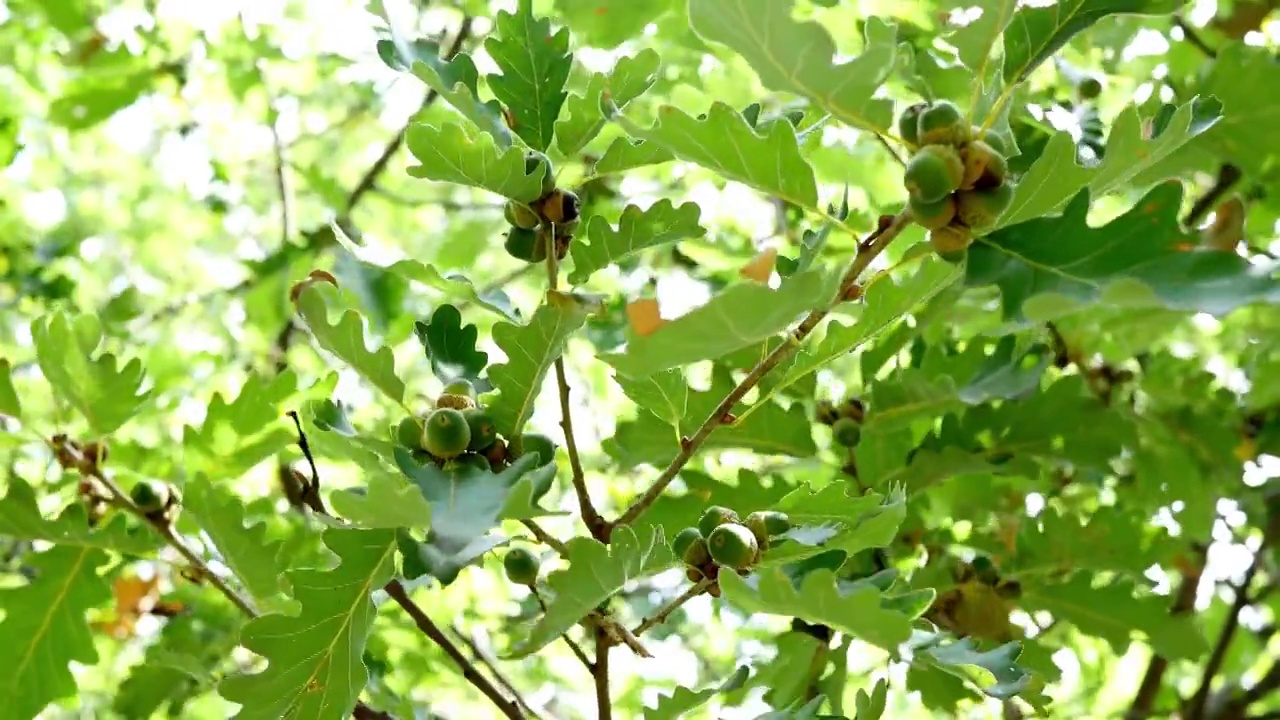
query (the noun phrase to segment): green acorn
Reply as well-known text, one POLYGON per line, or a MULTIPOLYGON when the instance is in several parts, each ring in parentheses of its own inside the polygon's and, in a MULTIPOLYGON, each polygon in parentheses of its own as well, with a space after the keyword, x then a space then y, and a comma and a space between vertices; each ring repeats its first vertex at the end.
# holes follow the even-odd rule
POLYGON ((532 230, 537 228, 541 221, 537 213, 526 205, 509 199, 504 206, 504 216, 508 223, 514 227, 527 230, 532 230))
POLYGON ((856 446, 860 440, 861 432, 860 426, 854 419, 845 417, 837 421, 832 427, 832 437, 835 443, 848 448, 852 448, 856 446))
POLYGON ((769 538, 785 533, 792 527, 789 518, 785 513, 773 511, 757 511, 749 514, 745 519, 743 524, 753 533, 761 547, 765 546, 769 538))
POLYGON ((492 446, 497 439, 498 433, 491 417, 484 411, 477 408, 471 408, 462 412, 470 428, 470 441, 467 449, 472 452, 483 452, 492 446))
POLYGON ((525 154, 525 175, 534 175, 540 166, 546 167, 542 178, 542 195, 546 195, 555 189, 555 174, 554 167, 548 157, 543 153, 533 150, 527 150, 525 154))
POLYGON ((438 408, 429 415, 425 423, 422 445, 434 457, 444 460, 452 459, 466 452, 471 439, 471 431, 466 419, 461 411, 451 408, 438 408))
POLYGON ((706 564, 710 557, 705 539, 697 528, 689 527, 678 533, 671 543, 673 551, 687 566, 700 567, 706 564))
POLYGON ((937 203, 958 189, 964 176, 964 164, 958 152, 952 147, 944 145, 927 145, 916 152, 908 162, 904 171, 904 184, 910 196, 924 203, 937 203))
POLYGON ((421 423, 413 417, 406 417, 400 421, 396 428, 396 438, 399 445, 414 450, 422 449, 422 439, 423 429, 421 423))
POLYGON ((959 145, 968 140, 969 127, 964 121, 963 114, 955 104, 945 99, 934 103, 920 113, 918 120, 919 143, 923 145, 959 145))
POLYGON ((556 446, 550 438, 540 433, 524 433, 521 437, 521 456, 533 453, 538 455, 538 466, 542 466, 555 460, 556 446))
POLYGON ((513 547, 504 555, 503 564, 506 575, 509 581, 516 584, 532 586, 536 583, 540 567, 539 559, 528 549, 521 547, 513 547))
POLYGON ((726 507, 720 506, 710 506, 705 510, 698 523, 697 527, 704 538, 709 538, 710 534, 719 526, 726 523, 738 523, 740 519, 736 512, 726 507))
POLYGON ((546 245, 540 241, 540 235, 534 230, 513 227, 508 231, 504 245, 505 250, 514 258, 532 263, 543 262, 546 258, 546 245))
POLYGON ((899 136, 913 147, 919 147, 919 115, 930 106, 928 102, 920 102, 909 106, 903 110, 898 119, 898 130, 899 136))
POLYGON ((446 384, 441 394, 463 396, 475 400, 477 396, 476 390, 473 384, 469 381, 465 379, 458 379, 446 384))
POLYGON ((170 500, 170 493, 168 484, 147 480, 142 480, 133 486, 130 492, 130 497, 133 502, 143 513, 149 515, 161 511, 170 500))
POLYGON ((707 546, 712 559, 720 565, 736 569, 744 569, 754 564, 758 557, 759 545, 754 534, 746 527, 737 523, 726 523, 716 528, 707 539, 707 546))

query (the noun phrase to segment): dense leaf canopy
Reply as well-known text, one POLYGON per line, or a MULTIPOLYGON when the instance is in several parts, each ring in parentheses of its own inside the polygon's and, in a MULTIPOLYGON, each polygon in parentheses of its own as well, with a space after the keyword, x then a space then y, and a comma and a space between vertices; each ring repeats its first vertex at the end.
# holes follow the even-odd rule
POLYGON ((95 718, 533 718, 1157 718, 1236 720, 1280 717, 1279 594, 1280 478, 1280 2, 1160 0, 439 0, 412 2, 0 0, 0 720, 95 718))

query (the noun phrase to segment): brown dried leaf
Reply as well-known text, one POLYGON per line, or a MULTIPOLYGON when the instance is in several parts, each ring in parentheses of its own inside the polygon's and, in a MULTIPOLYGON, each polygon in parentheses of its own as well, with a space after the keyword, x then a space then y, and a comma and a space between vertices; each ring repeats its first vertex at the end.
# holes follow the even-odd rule
POLYGON ((626 310, 628 321, 633 331, 640 337, 646 337, 652 334, 666 322, 660 315, 659 303, 653 298, 643 298, 627 303, 626 310))

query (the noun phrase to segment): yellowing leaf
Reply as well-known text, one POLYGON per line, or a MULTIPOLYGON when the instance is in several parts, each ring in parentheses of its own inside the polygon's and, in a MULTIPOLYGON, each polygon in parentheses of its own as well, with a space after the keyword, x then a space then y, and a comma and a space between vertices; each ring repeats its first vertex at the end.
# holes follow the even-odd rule
POLYGON ((657 299, 647 298, 642 298, 629 302, 626 306, 626 312, 629 325, 634 333, 643 338, 651 335, 663 325, 665 321, 660 314, 660 307, 657 299))
POLYGON ((775 268, 778 255, 777 248, 768 248, 756 256, 738 271, 741 276, 758 282, 767 284, 775 268))

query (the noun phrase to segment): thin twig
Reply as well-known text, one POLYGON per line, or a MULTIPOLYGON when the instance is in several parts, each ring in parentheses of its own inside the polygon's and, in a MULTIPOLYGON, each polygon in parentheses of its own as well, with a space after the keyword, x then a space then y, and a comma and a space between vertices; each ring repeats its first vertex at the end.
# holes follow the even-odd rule
POLYGON ((521 522, 532 532, 536 539, 552 548, 561 556, 565 556, 568 551, 567 546, 562 542, 548 533, 537 523, 533 520, 527 519, 521 522))
MULTIPOLYGON (((1241 611, 1253 601, 1250 591, 1252 584, 1264 561, 1264 557, 1270 552, 1270 546, 1280 534, 1280 510, 1269 506, 1266 525, 1259 545, 1240 583, 1235 586, 1235 596, 1223 627, 1203 670, 1200 685, 1187 703, 1183 715, 1188 720, 1198 720, 1204 718, 1213 681, 1220 671, 1240 622, 1241 611)), ((1249 700, 1239 706, 1242 711, 1248 704, 1249 700)))
MULTIPOLYGON (((578 643, 566 634, 560 636, 570 648, 573 653, 588 671, 594 673, 594 662, 589 659, 578 643)), ((529 589, 544 614, 548 611, 548 607, 544 599, 534 586, 529 589)))
POLYGON ((518 703, 505 697, 466 657, 458 648, 408 595, 407 590, 399 580, 392 580, 384 588, 388 595, 400 605, 425 635, 443 649, 461 670, 465 679, 484 693, 499 710, 510 720, 522 720, 525 716, 518 703))
POLYGON ((1216 207, 1223 196, 1243 178, 1243 173, 1240 168, 1230 163, 1225 163, 1220 166, 1217 177, 1214 183, 1193 205, 1184 219, 1182 223, 1188 227, 1195 227, 1212 210, 1216 207))
POLYGON ((901 166, 905 167, 906 162, 898 153, 884 136, 876 132, 875 137, 879 142, 896 162, 901 166))
POLYGON ((449 627, 453 634, 470 649, 474 657, 490 671, 496 681, 522 706, 529 715, 538 720, 543 720, 541 715, 533 707, 519 692, 510 681, 499 669, 496 664, 478 645, 473 639, 459 629, 455 623, 449 627))
POLYGON ((317 467, 306 436, 304 432, 297 412, 290 409, 286 414, 291 417, 295 425, 298 436, 297 443, 308 463, 312 476, 303 491, 302 500, 316 512, 327 515, 328 513, 324 506, 320 493, 320 479, 317 467))
POLYGON ((585 475, 576 443, 571 417, 570 392, 563 358, 557 358, 554 363, 562 415, 561 424, 571 468, 572 483, 576 493, 583 520, 593 537, 604 542, 607 538, 607 524, 592 503, 586 486, 585 475))
POLYGON ((603 626, 598 626, 595 630, 596 661, 593 668, 593 674, 598 710, 597 714, 598 720, 612 720, 612 707, 609 684, 609 654, 611 642, 603 626))
POLYGON ((273 109, 270 127, 273 143, 273 150, 275 162, 274 169, 275 179, 281 205, 280 216, 281 248, 288 247, 294 233, 293 210, 293 204, 288 175, 288 164, 286 160, 286 150, 278 129, 278 112, 273 109))
POLYGON ((704 577, 703 579, 689 587, 686 591, 665 605, 653 615, 640 623, 631 633, 637 636, 662 623, 677 609, 691 599, 704 592, 714 582, 704 577))
MULTIPOLYGON (((1130 707, 1125 716, 1126 720, 1142 720, 1155 714, 1154 703, 1162 685, 1164 676, 1169 666, 1169 660, 1161 655, 1153 653, 1130 707)), ((1174 617, 1187 614, 1193 610, 1198 587, 1204 568, 1204 556, 1198 547, 1194 566, 1184 573, 1170 609, 1170 615, 1174 617)))
POLYGON ((859 250, 844 277, 835 301, 829 307, 811 312, 790 335, 788 342, 784 342, 757 364, 735 388, 731 390, 694 434, 687 439, 681 438, 681 450, 650 487, 615 521, 607 526, 607 530, 634 522, 662 493, 708 438, 720 425, 732 423, 730 413, 739 401, 768 373, 790 356, 836 305, 842 303, 861 275, 876 257, 906 228, 910 221, 908 213, 904 212, 890 218, 882 218, 878 229, 859 244, 859 250))
MULTIPOLYGON (((559 357, 554 362, 561 413, 561 426, 571 467, 571 479, 583 521, 594 538, 607 543, 607 524, 595 508, 590 498, 581 461, 577 447, 572 422, 570 392, 565 365, 563 358, 559 357)), ((547 233, 548 242, 546 264, 549 291, 556 291, 558 286, 558 260, 556 256, 556 246, 554 230, 547 233)))
POLYGON ((1217 51, 1205 42, 1198 32, 1192 27, 1179 15, 1175 15, 1173 21, 1174 25, 1182 31, 1185 40, 1195 47, 1208 57, 1212 59, 1217 58, 1217 51))

